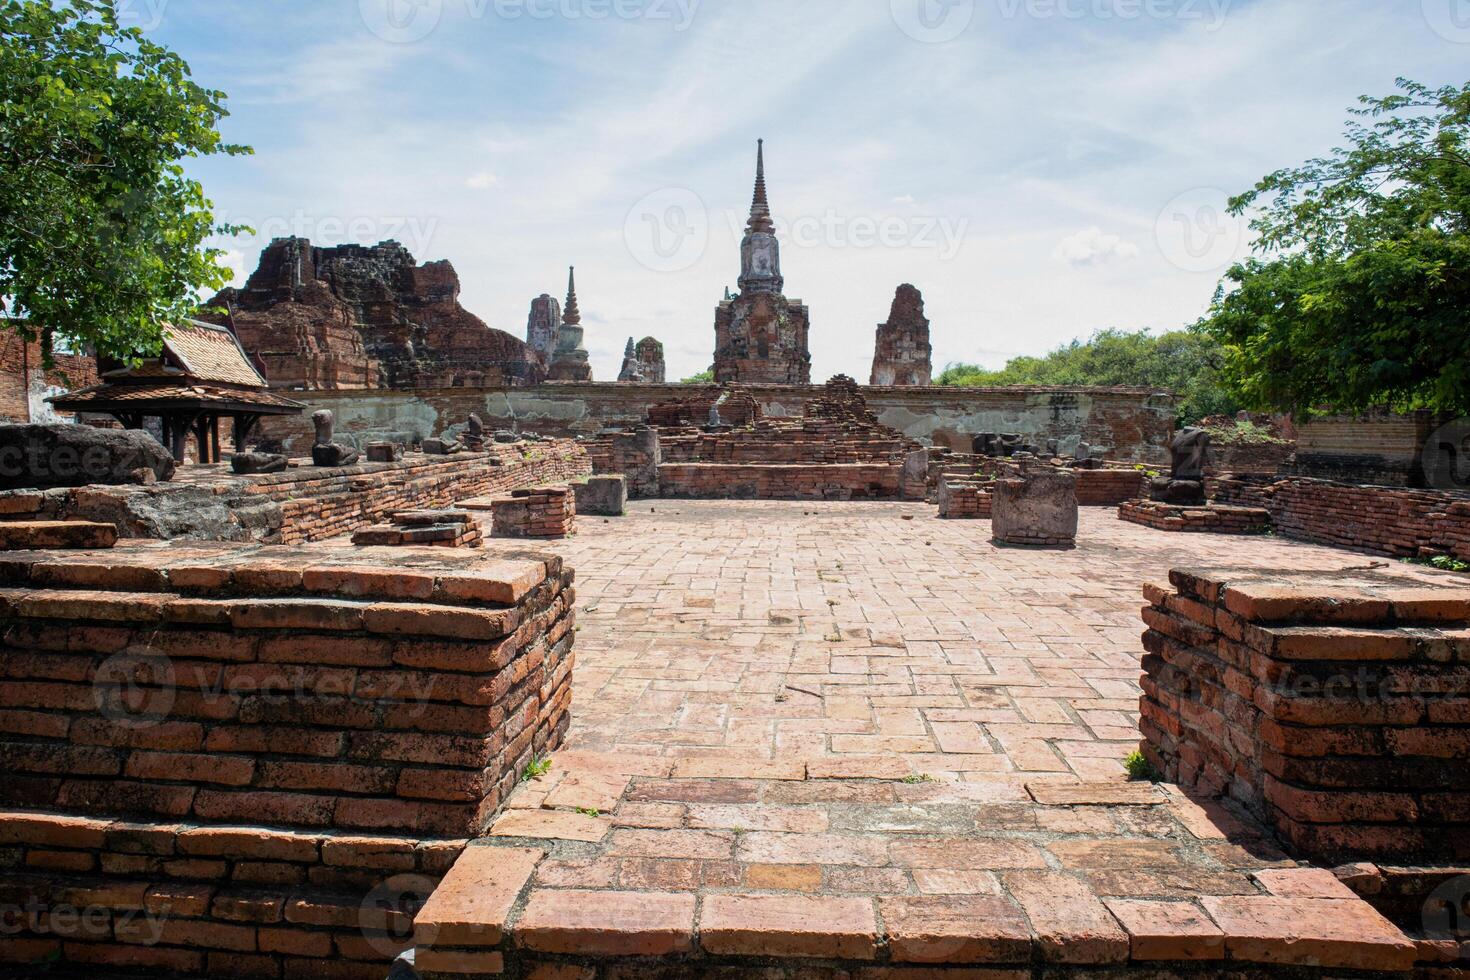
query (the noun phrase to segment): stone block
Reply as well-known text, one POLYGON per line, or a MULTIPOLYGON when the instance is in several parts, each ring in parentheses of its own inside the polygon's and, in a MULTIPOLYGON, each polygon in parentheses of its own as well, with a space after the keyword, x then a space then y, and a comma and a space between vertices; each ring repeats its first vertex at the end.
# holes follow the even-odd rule
POLYGON ((1042 466, 1026 466, 1019 479, 997 480, 993 491, 992 510, 992 537, 997 544, 1030 546, 1069 547, 1074 546, 1079 518, 1075 475, 1069 472, 1042 466))
POLYGON ((575 493, 577 513, 594 516, 625 516, 628 497, 627 480, 621 475, 592 476, 584 480, 575 481, 572 486, 575 493))
POLYGON ((0 490, 31 488, 35 489, 147 483, 170 480, 177 465, 168 451, 149 434, 139 430, 99 429, 83 425, 62 423, 45 425, 0 425, 0 490))

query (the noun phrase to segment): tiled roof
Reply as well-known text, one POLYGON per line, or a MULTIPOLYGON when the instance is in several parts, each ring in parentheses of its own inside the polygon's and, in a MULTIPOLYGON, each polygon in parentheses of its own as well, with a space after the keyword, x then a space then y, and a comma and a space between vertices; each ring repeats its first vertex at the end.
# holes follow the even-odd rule
POLYGON ((251 363, 233 334, 227 328, 193 320, 187 320, 180 324, 172 324, 166 327, 164 341, 167 351, 194 380, 264 388, 268 385, 251 363))
POLYGON ((301 410, 306 406, 268 390, 212 384, 199 384, 187 378, 179 378, 173 381, 148 381, 141 383, 118 381, 104 383, 50 399, 58 406, 67 410, 84 409, 89 405, 160 401, 200 401, 204 402, 255 405, 263 407, 301 410))

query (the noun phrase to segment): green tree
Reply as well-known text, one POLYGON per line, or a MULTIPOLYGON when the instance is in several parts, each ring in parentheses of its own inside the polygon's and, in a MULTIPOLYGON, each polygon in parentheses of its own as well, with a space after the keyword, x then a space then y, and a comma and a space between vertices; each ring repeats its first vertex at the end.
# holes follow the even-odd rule
POLYGON ((182 162, 190 158, 250 153, 249 148, 225 143, 216 127, 226 114, 223 93, 200 88, 182 57, 146 38, 140 29, 120 27, 115 0, 0 0, 0 295, 12 317, 5 324, 30 339, 40 336, 48 363, 55 339, 94 347, 98 353, 122 359, 159 349, 164 324, 195 313, 201 292, 221 288, 231 277, 218 263, 221 251, 203 246, 211 234, 233 234, 243 229, 218 225, 200 184, 186 176, 182 162))
POLYGON ((1257 255, 1231 268, 1201 328, 1225 347, 1224 377, 1250 407, 1308 413, 1321 407, 1349 413, 1375 407, 1470 412, 1470 150, 1470 85, 1436 89, 1400 78, 1397 94, 1384 98, 1363 97, 1346 131, 1347 146, 1303 165, 1273 173, 1230 203, 1234 214, 1253 213, 1257 255))
POLYGON ((714 371, 712 367, 685 379, 680 383, 687 384, 710 384, 714 383, 714 371))
POLYGON ((1175 331, 1156 336, 1144 331, 1132 332, 1110 329, 1101 331, 1087 341, 1074 341, 1042 357, 1023 356, 1011 360, 999 371, 988 371, 973 365, 952 365, 936 380, 939 385, 984 386, 1035 385, 1058 386, 1137 386, 1173 391, 1177 397, 1179 422, 1187 425, 1210 415, 1234 413, 1240 407, 1230 393, 1223 388, 1218 377, 1224 353, 1212 340, 1194 331, 1175 331))

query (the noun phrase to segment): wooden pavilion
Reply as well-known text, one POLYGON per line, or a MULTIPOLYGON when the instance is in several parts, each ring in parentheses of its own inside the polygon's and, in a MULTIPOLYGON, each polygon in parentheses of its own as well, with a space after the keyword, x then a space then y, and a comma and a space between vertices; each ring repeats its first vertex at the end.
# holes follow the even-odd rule
POLYGON ((130 429, 143 429, 146 418, 160 418, 164 443, 177 461, 183 461, 189 434, 196 437, 199 463, 221 462, 219 421, 224 417, 233 420, 235 450, 243 452, 251 430, 263 416, 300 414, 307 406, 270 391, 267 382, 254 367, 233 333, 223 326, 190 320, 166 327, 162 355, 135 366, 103 371, 100 384, 48 399, 61 411, 110 414, 130 429))

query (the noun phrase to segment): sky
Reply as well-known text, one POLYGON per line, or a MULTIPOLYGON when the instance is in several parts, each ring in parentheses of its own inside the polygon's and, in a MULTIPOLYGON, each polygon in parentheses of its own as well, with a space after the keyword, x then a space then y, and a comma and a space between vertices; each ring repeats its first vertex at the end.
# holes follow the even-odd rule
POLYGON ((1015 354, 1039 354, 1103 328, 1176 330, 1203 315, 1226 267, 1250 252, 1250 231, 1223 204, 1266 174, 1331 150, 1360 94, 1388 95, 1399 75, 1436 85, 1466 83, 1470 70, 1470 0, 119 0, 125 20, 184 55, 201 84, 228 93, 225 138, 254 147, 254 156, 192 161, 221 221, 254 226, 256 235, 219 240, 242 283, 270 238, 295 233, 322 245, 398 239, 421 261, 450 259, 462 279, 462 304, 495 327, 523 337, 531 299, 565 292, 567 266, 577 266, 578 295, 596 377, 615 379, 627 338, 654 335, 665 344, 671 380, 710 366, 715 305, 739 275, 738 245, 750 204, 757 138, 765 138, 770 201, 780 237, 787 295, 810 306, 814 381, 842 372, 867 381, 876 333, 901 282, 921 288, 931 322, 936 372, 954 361, 998 367, 1015 354))

